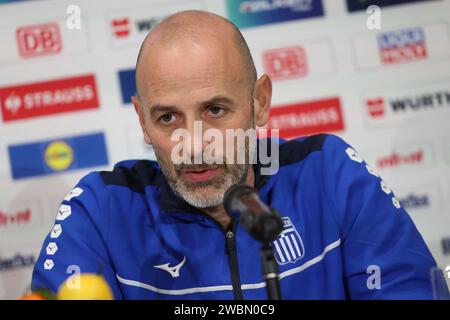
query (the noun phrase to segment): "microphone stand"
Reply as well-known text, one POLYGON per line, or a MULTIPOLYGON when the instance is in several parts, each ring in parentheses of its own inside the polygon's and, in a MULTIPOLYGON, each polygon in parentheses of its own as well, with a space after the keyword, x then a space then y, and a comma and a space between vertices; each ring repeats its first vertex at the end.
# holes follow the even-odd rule
POLYGON ((224 205, 227 212, 231 217, 238 219, 242 227, 256 240, 262 243, 260 254, 261 256, 263 277, 265 281, 269 300, 281 300, 281 292, 279 282, 278 267, 273 250, 270 245, 277 237, 283 229, 283 223, 280 215, 273 209, 260 202, 256 190, 248 186, 242 185, 236 185, 229 188, 225 194, 225 198, 224 205))
POLYGON ((256 221, 249 218, 250 216, 241 215, 241 222, 243 226, 254 238, 262 243, 262 246, 260 251, 262 266, 263 277, 266 283, 266 287, 269 300, 282 300, 279 279, 279 270, 272 247, 270 245, 271 242, 276 239, 277 235, 281 232, 283 224, 279 215, 273 208, 270 208, 270 214, 266 216, 262 216, 258 219, 256 221))
POLYGON ((282 300, 281 296, 281 292, 279 282, 279 274, 278 265, 275 259, 273 250, 270 246, 270 242, 264 242, 261 251, 262 266, 263 276, 266 283, 267 292, 269 300, 282 300))

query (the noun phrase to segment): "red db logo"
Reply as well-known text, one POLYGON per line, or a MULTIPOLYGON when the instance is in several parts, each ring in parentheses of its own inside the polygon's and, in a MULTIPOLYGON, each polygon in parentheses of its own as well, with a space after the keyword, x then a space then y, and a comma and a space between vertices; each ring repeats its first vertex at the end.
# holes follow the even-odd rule
POLYGON ((25 58, 59 53, 62 49, 62 39, 59 27, 57 23, 45 23, 47 24, 42 24, 22 27, 17 29, 16 34, 19 52, 20 55, 25 58))

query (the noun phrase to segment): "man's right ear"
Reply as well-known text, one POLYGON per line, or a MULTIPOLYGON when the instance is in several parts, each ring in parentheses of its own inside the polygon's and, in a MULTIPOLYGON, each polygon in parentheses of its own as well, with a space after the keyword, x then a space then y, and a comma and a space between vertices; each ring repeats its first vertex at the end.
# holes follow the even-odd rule
POLYGON ((143 133, 145 142, 148 144, 152 144, 151 141, 150 137, 147 131, 145 124, 145 116, 143 108, 141 103, 138 97, 136 96, 132 96, 131 99, 134 106, 136 112, 138 116, 140 125, 143 133))

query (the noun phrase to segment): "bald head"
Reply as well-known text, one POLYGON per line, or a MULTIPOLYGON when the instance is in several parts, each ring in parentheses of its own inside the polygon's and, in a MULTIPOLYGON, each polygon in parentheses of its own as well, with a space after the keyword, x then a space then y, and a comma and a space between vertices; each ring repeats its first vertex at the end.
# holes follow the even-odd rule
POLYGON ((246 158, 252 156, 249 152, 251 143, 247 138, 248 130, 267 125, 272 91, 271 79, 266 75, 262 75, 257 81, 255 68, 246 43, 238 29, 230 22, 215 14, 198 11, 185 11, 173 15, 165 19, 151 31, 142 44, 136 67, 136 85, 139 96, 132 99, 146 143, 151 144, 161 169, 173 191, 190 204, 199 208, 217 208, 220 212, 224 193, 231 185, 245 181, 252 185, 252 166, 239 163, 229 164, 230 151, 222 149, 224 141, 227 149, 234 148, 233 154, 237 154, 239 150, 245 149, 246 158), (234 144, 235 136, 229 137, 229 132, 238 134, 244 133, 246 144, 241 148, 234 144), (184 159, 188 158, 194 161, 195 168, 177 160, 180 156, 184 159), (220 158, 211 168, 209 163, 203 162, 204 157, 211 158, 215 161, 220 158), (202 165, 198 166, 198 155, 202 160, 202 165))
POLYGON ((203 47, 211 51, 211 55, 217 55, 217 51, 219 51, 230 60, 232 55, 236 63, 240 65, 239 71, 245 75, 250 97, 253 90, 257 75, 251 54, 246 42, 238 28, 232 23, 226 19, 218 15, 209 12, 192 10, 180 12, 167 17, 148 34, 141 46, 136 64, 136 85, 137 95, 140 100, 141 98, 145 80, 142 74, 143 65, 153 61, 157 55, 152 55, 155 51, 172 50, 178 46, 192 46, 203 47))

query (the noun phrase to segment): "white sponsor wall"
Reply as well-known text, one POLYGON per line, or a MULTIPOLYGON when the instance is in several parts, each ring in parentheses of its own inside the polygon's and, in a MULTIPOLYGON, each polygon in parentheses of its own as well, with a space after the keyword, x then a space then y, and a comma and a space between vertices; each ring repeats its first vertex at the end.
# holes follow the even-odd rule
MULTIPOLYGON (((187 9, 204 9, 229 17, 225 0, 144 0, 62 1, 27 1, 0 5, 0 103, 2 114, 0 128, 0 299, 14 299, 23 294, 30 282, 32 266, 45 236, 52 227, 60 202, 83 175, 90 171, 111 169, 117 161, 132 158, 153 158, 151 148, 144 143, 135 113, 127 98, 132 82, 120 78, 119 72, 133 69, 140 45, 149 29, 171 13, 187 9), (75 25, 77 8, 81 9, 81 29, 70 29, 75 25), (69 5, 78 5, 71 14, 66 13, 69 5)), ((364 11, 349 12, 345 0, 323 0, 323 13, 311 18, 269 23, 242 29, 252 51, 259 75, 269 73, 273 79, 273 110, 271 114, 271 125, 282 125, 281 132, 286 138, 325 131, 339 135, 355 147, 394 191, 403 206, 408 210, 442 269, 450 264, 450 95, 450 0, 426 1, 381 8, 381 29, 369 30, 365 24, 369 15, 364 11)))

